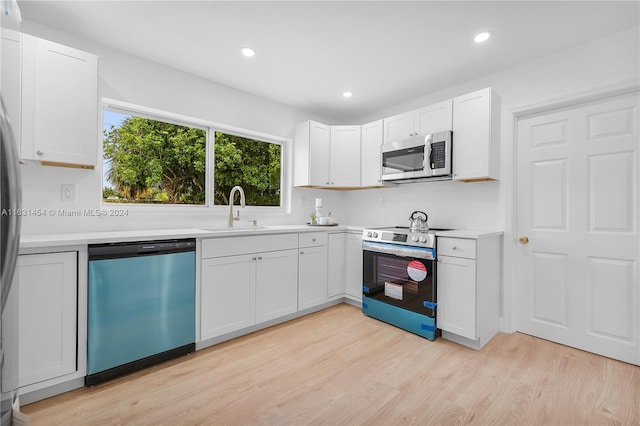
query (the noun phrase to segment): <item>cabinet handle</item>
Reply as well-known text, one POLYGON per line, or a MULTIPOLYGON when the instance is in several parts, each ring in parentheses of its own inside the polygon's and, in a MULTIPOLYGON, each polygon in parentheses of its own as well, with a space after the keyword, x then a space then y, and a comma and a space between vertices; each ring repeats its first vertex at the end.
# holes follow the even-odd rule
POLYGON ((300 251, 300 255, 304 255, 305 252, 304 251, 300 251))
POLYGON ((254 256, 255 257, 252 257, 253 262, 254 261, 258 259, 254 256))
POLYGON ((519 238, 519 242, 522 244, 528 244, 529 240, 528 237, 524 236, 522 236, 519 238))
POLYGON ((453 250, 457 250, 457 246, 453 246, 452 248, 453 250))
POLYGON ((316 238, 312 238, 312 242, 315 242, 316 240, 316 238))
POLYGON ((40 150, 37 150, 36 153, 39 157, 40 156, 44 155, 44 152, 40 150))
POLYGON ((258 260, 262 260, 264 258, 262 256, 258 256, 258 260))

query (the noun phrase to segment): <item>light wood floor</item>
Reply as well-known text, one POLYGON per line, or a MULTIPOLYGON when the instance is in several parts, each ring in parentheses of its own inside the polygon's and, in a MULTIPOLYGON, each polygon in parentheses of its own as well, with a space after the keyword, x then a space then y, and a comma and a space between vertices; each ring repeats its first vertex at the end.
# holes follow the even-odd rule
POLYGON ((303 425, 344 425, 348 424, 395 425, 415 424, 426 425, 458 424, 569 425, 640 424, 640 367, 616 361, 521 334, 499 334, 482 351, 474 351, 440 338, 432 342, 365 316, 354 306, 341 305, 206 349, 179 359, 91 388, 80 389, 23 407, 34 425, 303 425))

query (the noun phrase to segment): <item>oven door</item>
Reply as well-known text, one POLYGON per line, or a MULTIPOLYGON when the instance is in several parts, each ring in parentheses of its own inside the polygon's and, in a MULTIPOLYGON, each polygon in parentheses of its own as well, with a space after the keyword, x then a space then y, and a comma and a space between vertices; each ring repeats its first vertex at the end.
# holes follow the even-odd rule
POLYGON ((391 244, 370 242, 364 241, 363 246, 363 296, 413 312, 433 318, 436 316, 436 263, 433 249, 420 248, 391 244))

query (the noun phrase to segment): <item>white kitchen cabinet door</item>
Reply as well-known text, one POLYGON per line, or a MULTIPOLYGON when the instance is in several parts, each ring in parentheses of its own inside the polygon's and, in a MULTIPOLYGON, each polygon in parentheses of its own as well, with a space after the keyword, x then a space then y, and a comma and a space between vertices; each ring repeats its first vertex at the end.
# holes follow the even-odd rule
POLYGON ((255 323, 256 290, 256 267, 257 255, 246 254, 233 256, 203 259, 202 263, 201 304, 201 341, 250 326, 255 323))
POLYGON ((452 130, 453 105, 453 101, 451 99, 419 109, 415 111, 415 131, 420 135, 425 135, 439 132, 452 130))
POLYGON ((312 121, 307 121, 297 125, 295 129, 294 142, 294 186, 328 186, 330 182, 329 171, 330 173, 330 127, 320 123, 312 121))
POLYGON ((345 260, 346 237, 345 233, 333 233, 328 235, 328 273, 327 296, 332 297, 341 295, 345 293, 345 260))
POLYGON ((298 310, 301 310, 319 305, 327 301, 327 246, 316 246, 314 247, 303 247, 299 249, 298 286, 298 310))
POLYGON ((415 117, 414 110, 406 113, 396 115, 383 120, 384 136, 383 134, 384 143, 388 143, 394 141, 403 140, 415 136, 414 119, 415 117))
POLYGON ((489 88, 477 91, 453 99, 453 180, 468 181, 497 180, 499 176, 500 134, 500 101, 496 94, 489 88))
POLYGON ((378 186, 382 185, 381 176, 381 147, 383 139, 383 121, 379 120, 374 122, 363 125, 361 129, 361 150, 362 154, 361 175, 361 186, 366 187, 378 186))
POLYGON ((47 165, 65 165, 70 167, 93 168, 97 162, 98 120, 98 87, 97 56, 29 35, 23 33, 22 90, 22 158, 37 160, 47 165))
POLYGON ((346 262, 345 279, 345 293, 355 299, 361 301, 362 297, 363 260, 362 245, 362 238, 361 234, 347 233, 345 243, 346 262))
POLYGON ((256 292, 256 324, 297 312, 298 298, 297 294, 298 282, 298 249, 262 253, 257 253, 256 292))
POLYGON ((439 255, 437 267, 437 296, 438 300, 437 315, 437 327, 441 329, 469 339, 476 340, 476 260, 471 259, 439 255))
POLYGON ((77 312, 77 252, 53 253, 22 255, 17 260, 19 299, 19 386, 21 387, 73 373, 77 370, 76 360, 77 312))
POLYGON ((360 187, 361 153, 361 126, 331 126, 330 173, 330 186, 337 187, 360 187))
POLYGON ((16 31, 3 28, 1 31, 2 37, 1 56, 1 78, 2 98, 4 103, 5 111, 13 130, 16 144, 17 152, 20 153, 21 103, 21 33, 16 31))

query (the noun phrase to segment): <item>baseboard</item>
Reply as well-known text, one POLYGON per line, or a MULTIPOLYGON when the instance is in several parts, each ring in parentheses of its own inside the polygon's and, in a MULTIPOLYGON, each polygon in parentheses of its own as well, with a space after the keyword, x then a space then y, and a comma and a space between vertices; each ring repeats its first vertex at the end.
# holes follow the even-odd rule
POLYGON ((80 388, 84 387, 85 377, 80 377, 69 381, 38 390, 19 395, 20 402, 21 406, 25 405, 51 397, 80 388))

